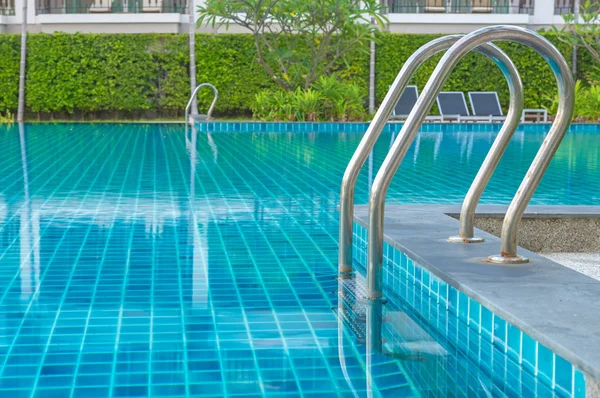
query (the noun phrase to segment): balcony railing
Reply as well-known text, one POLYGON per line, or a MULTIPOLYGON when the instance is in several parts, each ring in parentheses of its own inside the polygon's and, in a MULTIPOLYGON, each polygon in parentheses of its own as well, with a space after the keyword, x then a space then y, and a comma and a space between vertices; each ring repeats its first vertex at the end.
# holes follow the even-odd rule
POLYGON ((37 0, 37 14, 69 14, 110 13, 186 13, 186 9, 187 5, 186 0, 37 0))
POLYGON ((554 13, 556 15, 560 15, 569 14, 574 12, 574 0, 555 0, 555 4, 554 13))
POLYGON ((15 15, 14 0, 0 0, 0 15, 6 16, 10 16, 15 15))
POLYGON ((533 14, 534 0, 389 0, 389 13, 442 13, 465 14, 533 14))
POLYGON ((574 14, 576 6, 581 9, 577 10, 581 13, 586 12, 597 12, 600 8, 600 0, 591 0, 589 5, 586 7, 587 0, 581 0, 577 1, 573 0, 555 0, 555 4, 554 13, 555 15, 574 14))

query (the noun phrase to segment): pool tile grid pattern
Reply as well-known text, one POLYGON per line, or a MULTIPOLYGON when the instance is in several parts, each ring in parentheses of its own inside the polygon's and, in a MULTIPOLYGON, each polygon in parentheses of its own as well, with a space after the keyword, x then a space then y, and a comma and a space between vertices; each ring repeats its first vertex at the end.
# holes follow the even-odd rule
MULTIPOLYGON (((486 126, 472 125, 439 125, 436 131, 417 135, 415 142, 410 148, 391 185, 387 196, 390 203, 415 203, 456 204, 461 203, 500 126, 490 125, 493 130, 477 134, 476 129, 486 126)), ((244 156, 251 156, 249 142, 274 150, 273 159, 280 159, 278 164, 270 159, 260 159, 262 163, 273 169, 281 168, 281 162, 288 165, 288 160, 279 156, 291 156, 290 161, 294 163, 297 152, 303 151, 311 156, 305 160, 312 170, 283 166, 282 173, 295 182, 292 192, 296 192, 296 187, 306 187, 306 192, 317 190, 320 196, 328 192, 325 199, 336 204, 341 176, 364 130, 356 132, 327 132, 326 128, 322 133, 262 133, 224 132, 207 134, 221 152, 231 139, 241 148, 229 152, 244 156), (290 150, 283 152, 280 143, 290 144, 290 150), (300 171, 299 177, 286 171, 300 171), (296 153, 295 142, 302 143, 296 153)), ((588 125, 575 125, 565 139, 531 201, 535 205, 594 205, 600 202, 600 188, 596 176, 600 166, 600 153, 597 134, 592 131, 575 132, 575 127, 588 127, 588 125)), ((536 125, 523 125, 516 133, 481 199, 482 204, 507 204, 515 193, 547 131, 536 125)), ((375 147, 372 158, 364 165, 356 187, 356 204, 367 203, 369 187, 395 135, 389 132, 382 134, 375 147)), ((206 140, 205 135, 199 134, 199 142, 206 140)), ((262 167, 254 167, 260 174, 262 167)))
MULTIPOLYGON (((36 385, 46 384, 48 380, 40 377, 40 368, 33 366, 37 361, 42 362, 53 357, 48 351, 51 337, 54 344, 58 341, 77 340, 78 336, 70 336, 58 321, 59 311, 54 319, 47 318, 49 332, 48 341, 44 344, 34 344, 41 343, 43 334, 34 326, 42 312, 54 310, 53 306, 39 305, 38 298, 39 290, 31 286, 23 286, 23 282, 28 282, 33 285, 32 275, 22 274, 20 279, 27 278, 22 281, 20 288, 16 286, 4 292, 2 299, 2 307, 13 306, 14 317, 4 322, 2 329, 5 340, 9 340, 7 334, 16 332, 5 355, 2 368, 3 376, 10 376, 2 379, 4 387, 23 387, 35 390, 36 385), (10 299, 7 293, 17 289, 23 292, 20 299, 10 299), (26 364, 30 365, 30 371, 38 368, 38 372, 20 372, 28 369, 17 365, 22 365, 21 360, 26 364), (27 353, 28 348, 33 348, 36 356, 24 356, 23 353, 27 353), (28 305, 22 306, 28 298, 32 298, 28 305), (19 316, 19 306, 22 311, 22 321, 19 316), (24 374, 33 377, 23 377, 24 374)), ((51 270, 47 269, 40 273, 36 268, 35 277, 37 284, 44 283, 51 290, 56 290, 60 303, 64 302, 64 298, 72 278, 73 272, 69 267, 56 266, 51 270), (69 280, 66 285, 59 280, 67 275, 69 280)), ((39 248, 39 243, 35 243, 39 252, 36 253, 36 248, 32 249, 31 253, 26 253, 27 257, 36 256, 38 262, 40 256, 45 254, 43 250, 39 248)), ((2 260, 10 260, 11 253, 8 251, 14 240, 2 254, 2 260)), ((58 368, 51 362, 41 373, 52 372, 58 368)), ((65 234, 56 238, 58 248, 62 248, 65 234)), ((58 250, 51 250, 49 263, 54 261, 58 250)), ((32 225, 21 224, 21 234, 24 226, 27 230, 36 227, 32 225)), ((83 234, 82 249, 89 234, 89 230, 83 234)), ((81 250, 74 256, 79 260, 83 260, 81 250)), ((48 228, 44 227, 40 237, 45 237, 48 228)), ((16 396, 21 395, 17 392, 8 390, 9 394, 16 396)), ((67 166, 63 166, 54 170, 58 173, 67 166)), ((9 285, 18 277, 17 273, 9 285)), ((22 218, 28 215, 20 212, 22 218)), ((100 170, 106 165, 105 161, 100 170)), ((63 312, 62 316, 69 316, 63 312)), ((53 218, 48 221, 52 222, 53 218)))
MULTIPOLYGON (((346 329, 347 325, 337 324, 344 329, 344 341, 341 346, 346 350, 352 350, 351 354, 358 357, 360 364, 355 363, 356 358, 350 358, 346 360, 347 369, 337 368, 342 364, 335 363, 328 375, 336 380, 337 394, 352 396, 368 396, 368 391, 374 390, 375 394, 381 397, 407 397, 418 396, 408 379, 404 377, 403 372, 397 361, 387 357, 380 357, 375 359, 375 367, 369 370, 372 386, 368 386, 365 368, 366 354, 364 347, 357 347, 345 340, 351 335, 346 329), (340 380, 340 370, 348 372, 351 377, 351 382, 340 380)), ((235 169, 239 184, 248 185, 248 181, 257 180, 263 188, 265 186, 256 178, 262 174, 268 175, 269 165, 259 170, 255 164, 244 169, 235 169)), ((329 292, 334 293, 337 286, 333 276, 335 272, 326 271, 311 278, 318 284, 320 292, 325 294, 329 292)), ((306 225, 317 226, 318 222, 310 212, 302 209, 309 222, 297 223, 305 230, 306 225)), ((304 231, 307 240, 313 243, 323 258, 329 258, 314 240, 315 234, 308 234, 304 231)), ((305 292, 297 298, 299 302, 306 302, 309 296, 318 299, 316 294, 310 291, 310 284, 305 292)), ((277 254, 278 261, 286 261, 295 256, 277 254)), ((335 242, 332 231, 323 230, 318 233, 327 236, 335 242)), ((304 180, 314 180, 314 176, 299 170, 304 180)), ((274 236, 270 236, 265 242, 280 241, 274 236)), ((289 303, 288 299, 284 297, 278 297, 279 302, 289 303)), ((280 199, 271 194, 273 200, 284 206, 280 199)), ((302 279, 292 280, 292 284, 303 283, 302 279)), ((333 262, 328 262, 329 269, 335 269, 333 262)), ((333 220, 333 213, 327 213, 326 217, 333 220)), ((304 193, 301 194, 310 202, 313 200, 304 193)), ((295 187, 294 180, 290 178, 288 182, 295 187)), ((247 158, 249 166, 255 160, 247 158)), ((306 264, 307 269, 314 269, 315 264, 310 267, 306 264)), ((245 158, 243 154, 239 152, 238 157, 245 158)), ((327 355, 336 355, 332 350, 327 355)), ((338 358, 329 358, 330 363, 338 358)), ((283 273, 286 269, 281 264, 283 273)), ((288 237, 284 231, 284 239, 288 237)), ((321 184, 316 179, 314 183, 321 184)), ((333 301, 337 297, 332 295, 333 301)), ((274 304, 269 303, 272 309, 274 304)), ((236 166, 231 164, 232 169, 236 166)), ((337 248, 333 251, 337 253, 337 248)), ((326 389, 321 393, 326 393, 326 389)), ((296 253, 300 254, 295 248, 296 253)), ((307 274, 307 278, 311 276, 307 274)), ((335 304, 335 300, 331 304, 335 304)))
MULTIPOLYGON (((334 273, 337 249, 337 224, 335 210, 341 175, 361 132, 344 135, 297 133, 288 136, 260 134, 212 134, 219 155, 215 156, 205 134, 199 135, 194 201, 190 201, 189 166, 182 126, 59 125, 28 125, 26 129, 29 193, 25 197, 18 133, 0 129, 0 141, 5 154, 0 161, 0 286, 0 396, 52 397, 137 396, 184 397, 258 396, 301 397, 353 396, 338 359, 338 320, 330 307, 336 305, 334 273)), ((419 379, 413 365, 381 358, 373 376, 378 394, 386 396, 415 395, 431 389, 430 379, 419 379)), ((445 181, 443 174, 434 182, 415 175, 408 179, 398 177, 390 190, 390 199, 413 202, 454 202, 465 193, 468 176, 455 181, 459 187, 445 188, 443 196, 432 187, 445 181)), ((345 338, 342 344, 347 354, 348 372, 356 379, 358 396, 366 396, 364 347, 345 338)), ((455 163, 443 152, 472 147, 462 141, 464 134, 445 134, 441 153, 431 163, 436 171, 455 163)), ((569 196, 557 191, 540 190, 539 200, 569 203, 591 195, 569 196)), ((471 367, 462 358, 451 361, 447 370, 440 361, 437 370, 460 382, 453 368, 471 367)), ((436 132, 421 143, 418 165, 428 161, 436 132)), ((366 167, 359 180, 357 203, 366 199, 368 176, 366 167)), ((473 156, 486 147, 488 134, 474 136, 473 156)), ((378 153, 390 142, 390 134, 384 135, 378 153)), ((414 147, 408 155, 417 164, 414 147)), ((382 157, 376 154, 373 164, 376 168, 382 157)))
MULTIPOLYGON (((337 123, 303 122, 305 123, 289 122, 196 122, 196 127, 199 132, 239 132, 262 133, 271 133, 275 132, 284 133, 310 133, 333 132, 364 133, 370 124, 366 123, 337 123)), ((502 124, 494 124, 478 123, 465 129, 464 125, 458 124, 424 124, 419 131, 424 132, 442 132, 472 131, 483 132, 497 132, 502 124)), ((396 133, 400 131, 402 127, 402 123, 388 123, 381 132, 386 133, 396 133)), ((533 130, 542 131, 541 126, 537 125, 533 130)))
MULTIPOLYGON (((489 377, 493 377, 504 383, 507 390, 520 396, 545 396, 552 392, 558 396, 585 397, 585 375, 570 363, 485 307, 445 282, 384 241, 383 253, 384 279, 384 296, 389 297, 397 297, 410 308, 413 316, 421 320, 447 339, 458 350, 466 355, 477 364, 476 369, 484 370, 489 377)), ((354 241, 353 254, 358 268, 364 270, 367 253, 367 230, 355 222, 353 228, 354 241)), ((420 372, 408 372, 414 380, 418 380, 420 372)), ((476 372, 466 372, 472 375, 476 372)))
MULTIPOLYGON (((93 167, 70 167, 80 181, 91 177, 92 184, 84 190, 67 174, 63 180, 74 183, 72 192, 102 192, 90 219, 83 215, 68 223, 56 225, 58 212, 41 221, 38 259, 42 264, 31 264, 31 295, 22 296, 23 263, 18 247, 2 245, 4 275, 11 278, 4 295, 11 298, 0 303, 4 317, 0 328, 3 344, 1 348, 0 393, 13 397, 111 397, 131 396, 188 397, 257 396, 302 397, 353 396, 338 362, 336 340, 339 326, 331 309, 335 281, 331 278, 335 268, 321 260, 327 246, 313 240, 323 232, 316 222, 303 224, 288 216, 294 226, 283 231, 274 223, 246 217, 228 208, 229 219, 212 213, 213 222, 196 232, 191 226, 205 221, 182 218, 167 220, 157 226, 156 214, 177 205, 178 198, 157 197, 157 172, 167 170, 170 194, 183 190, 186 203, 188 191, 183 162, 168 163, 161 150, 171 153, 183 151, 182 140, 162 140, 158 134, 122 134, 123 147, 146 148, 138 153, 154 153, 156 157, 130 156, 122 150, 105 180, 101 177, 110 156, 95 166, 105 153, 99 149, 92 158, 93 167), (134 184, 136 193, 132 205, 127 197, 120 197, 111 211, 117 216, 108 228, 102 226, 108 190, 96 185, 112 186, 118 176, 118 192, 124 193, 124 186, 134 184), (211 254, 203 260, 213 265, 205 273, 190 269, 193 253, 192 245, 204 239, 211 254), (129 205, 130 219, 120 219, 121 208, 129 205), (148 215, 150 219, 139 219, 138 213, 148 215)), ((402 387, 389 373, 373 374, 383 392, 402 387)), ((358 353, 348 359, 349 371, 356 377, 366 371, 358 353)), ((35 228, 36 223, 19 214, 14 216, 17 225, 35 228)), ((87 214, 82 207, 89 202, 82 200, 75 214, 87 214)), ((198 176, 198 190, 210 183, 198 176)), ((210 171, 219 179, 230 177, 216 170, 210 171)), ((203 201, 213 211, 215 207, 206 194, 203 201)), ((361 396, 366 395, 366 385, 355 387, 361 396)), ((4 224, 3 231, 13 229, 13 224, 4 224)), ((357 348, 346 343, 349 352, 357 348)), ((70 199, 69 195, 61 199, 63 204, 70 199)), ((235 197, 226 199, 239 204, 235 197)), ((45 203, 55 199, 50 194, 45 203)))
MULTIPOLYGON (((265 274, 265 255, 273 256, 274 261, 288 283, 295 282, 301 284, 287 294, 283 292, 279 292, 279 294, 267 295, 265 299, 258 299, 258 309, 265 310, 281 307, 289 311, 300 310, 300 306, 292 304, 295 302, 301 303, 300 295, 305 299, 304 308, 311 308, 309 295, 315 298, 320 298, 320 294, 314 294, 314 290, 310 292, 301 290, 304 283, 304 277, 315 280, 315 276, 308 270, 303 277, 290 277, 288 274, 289 270, 284 267, 281 261, 286 259, 292 261, 296 257, 300 262, 299 266, 306 266, 298 252, 297 247, 291 247, 298 256, 290 255, 283 255, 277 252, 271 242, 278 242, 282 240, 274 235, 267 236, 256 222, 254 233, 249 233, 250 229, 246 228, 242 223, 235 223, 232 227, 236 232, 224 234, 220 234, 221 241, 230 240, 233 236, 238 237, 244 245, 250 256, 251 264, 262 286, 266 286, 262 274, 265 274), (257 250, 255 239, 251 243, 245 236, 252 236, 256 237, 256 232, 263 237, 266 250, 257 250), (257 253, 261 253, 261 268, 259 269, 256 257, 257 253)), ((288 340, 284 338, 279 341, 279 336, 283 336, 283 330, 277 321, 278 316, 274 313, 277 333, 264 331, 266 342, 270 345, 277 346, 282 345, 287 354, 290 355, 290 346, 296 349, 298 342, 302 346, 302 341, 288 340)), ((224 280, 223 286, 224 290, 229 290, 231 282, 237 286, 240 275, 239 270, 234 272, 233 268, 224 280), (226 283, 229 279, 230 283, 226 283)), ((326 336, 321 336, 321 330, 311 327, 302 333, 296 332, 296 337, 306 336, 307 331, 311 338, 317 341, 326 336)), ((241 183, 245 181, 244 177, 257 177, 254 175, 244 176, 240 175, 241 170, 236 170, 234 178, 237 182, 241 183)), ((249 299, 247 296, 244 301, 238 291, 239 300, 245 303, 243 308, 253 308, 252 304, 245 304, 249 299)), ((292 373, 294 373, 294 378, 298 385, 302 382, 306 383, 306 380, 300 380, 298 375, 292 367, 292 373)), ((252 337, 249 340, 251 352, 256 352, 260 347, 256 347, 253 343, 252 337)), ((229 263, 235 263, 226 249, 223 253, 229 263)), ((300 321, 305 321, 305 317, 301 311, 295 320, 300 321)), ((331 369, 327 368, 326 375, 335 379, 331 369)), ((269 392, 262 384, 261 393, 265 394, 269 392)), ((237 267, 242 267, 246 265, 242 261, 237 267)), ((260 345, 264 345, 265 341, 256 341, 260 345)), ((243 204, 243 199, 238 192, 238 197, 243 204)), ((236 184, 231 181, 231 186, 235 189, 236 184)), ((324 314, 326 319, 332 320, 327 314, 324 314)), ((258 367, 257 358, 254 358, 256 367, 258 367)), ((254 210, 248 207, 246 211, 251 212, 254 210)), ((243 317, 247 323, 246 315, 243 312, 243 317)), ((306 237, 314 243, 310 235, 306 237)), ((322 307, 320 300, 316 306, 322 307)), ((247 293, 259 293, 255 290, 247 293)), ((319 347, 322 345, 317 343, 314 347, 319 347)), ((215 180, 215 186, 220 186, 215 180)), ((284 314, 278 317, 286 318, 284 314)), ((213 213, 212 218, 217 218, 213 213)), ((306 286, 308 290, 312 286, 306 286)), ((247 336, 251 337, 250 331, 247 336)), ((198 183, 203 183, 199 179, 198 183)), ((231 208, 227 210, 231 213, 231 208)), ((294 334, 292 329, 290 334, 294 334)), ((231 254, 236 254, 235 251, 231 254)))

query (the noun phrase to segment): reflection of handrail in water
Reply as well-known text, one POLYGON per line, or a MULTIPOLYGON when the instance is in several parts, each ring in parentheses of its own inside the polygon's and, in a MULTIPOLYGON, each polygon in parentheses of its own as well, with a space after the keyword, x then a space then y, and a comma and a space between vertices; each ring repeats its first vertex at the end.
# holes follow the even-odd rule
POLYGON ((418 157, 418 154, 420 150, 421 138, 420 134, 417 138, 417 139, 414 150, 413 161, 413 165, 416 165, 418 157))
POLYGON ((218 150, 216 143, 214 141, 210 132, 207 132, 207 137, 209 145, 211 148, 213 155, 213 159, 216 163, 217 162, 218 150))
POLYGON ((478 379, 483 390, 486 395, 486 397, 490 398, 494 397, 493 396, 487 387, 486 387, 481 379, 482 378, 478 378, 478 379))
POLYGON ((383 317, 382 313, 383 309, 382 304, 382 300, 368 300, 365 307, 366 323, 366 355, 367 385, 367 389, 369 397, 372 397, 373 374, 372 376, 373 356, 378 355, 383 354, 382 327, 383 317))
POLYGON ((34 214, 32 208, 29 187, 29 179, 27 163, 27 155, 25 135, 25 128, 23 123, 19 123, 19 135, 23 175, 24 191, 24 200, 25 202, 20 211, 20 267, 21 289, 21 300, 29 300, 33 292, 33 301, 37 301, 39 294, 40 276, 40 225, 39 210, 34 214), (33 288, 31 278, 31 258, 33 255, 33 268, 35 289, 33 288))
POLYGON ((383 318, 383 305, 381 300, 367 300, 365 305, 366 325, 366 335, 367 355, 372 354, 382 354, 383 352, 382 328, 383 318))
POLYGON ((344 321, 340 311, 345 311, 345 309, 343 297, 346 293, 345 288, 341 280, 338 283, 338 355, 340 363, 340 367, 345 378, 346 382, 350 388, 355 398, 359 398, 355 388, 349 375, 347 369, 344 350, 344 321))
MULTIPOLYGON (((185 144, 190 156, 192 156, 192 151, 197 152, 196 145, 197 139, 197 131, 193 125, 192 134, 196 135, 193 139, 188 139, 187 127, 186 129, 185 138, 185 144)), ((210 132, 207 132, 207 140, 212 152, 213 156, 213 160, 216 164, 218 156, 218 148, 210 132)), ((194 155, 194 161, 197 161, 197 155, 194 155)))
POLYGON ((209 282, 208 273, 208 256, 207 249, 208 245, 207 241, 206 226, 200 232, 199 221, 195 209, 195 187, 197 156, 196 142, 197 140, 197 130, 194 124, 191 126, 192 136, 189 149, 190 163, 189 214, 188 227, 190 230, 188 234, 188 239, 191 239, 193 252, 192 259, 193 274, 192 293, 192 303, 195 308, 206 308, 208 301, 209 282))
POLYGON ((437 138, 436 139, 433 151, 433 157, 434 161, 438 159, 437 158, 439 154, 440 147, 443 140, 443 134, 439 134, 437 138))

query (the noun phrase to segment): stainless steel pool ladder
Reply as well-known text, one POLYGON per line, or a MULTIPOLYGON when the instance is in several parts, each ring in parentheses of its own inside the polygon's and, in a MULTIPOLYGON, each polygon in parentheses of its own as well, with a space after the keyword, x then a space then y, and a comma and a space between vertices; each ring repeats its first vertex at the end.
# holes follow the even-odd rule
MULTIPOLYGON (((417 50, 404 64, 383 101, 348 165, 342 180, 340 200, 340 224, 339 237, 340 245, 338 261, 340 276, 347 276, 352 274, 352 229, 354 210, 354 190, 359 172, 373 148, 380 134, 392 113, 394 107, 413 75, 421 64, 439 52, 447 50, 463 37, 457 35, 439 38, 427 43, 417 50)), ((523 91, 521 79, 512 61, 497 47, 491 44, 485 44, 475 50, 489 57, 500 67, 507 80, 511 96, 508 114, 504 124, 482 167, 490 176, 504 150, 505 145, 512 136, 518 124, 521 110, 523 106, 523 91)), ((476 179, 473 184, 472 189, 477 192, 483 192, 488 180, 476 179)), ((473 201, 467 208, 470 213, 474 213, 477 201, 473 201)), ((471 231, 470 237, 465 235, 466 240, 476 240, 471 231)))
MULTIPOLYGON (((186 145, 192 144, 188 138, 188 125, 193 124, 198 120, 210 120, 212 116, 213 111, 218 98, 218 91, 215 86, 209 83, 202 83, 196 87, 191 96, 186 106, 185 111, 185 135, 186 145), (199 91, 202 87, 210 87, 214 93, 214 97, 212 102, 206 114, 202 114, 192 113, 190 119, 190 114, 189 112, 199 91)), ((192 109, 192 112, 197 112, 197 109, 192 109)))
POLYGON ((215 86, 209 83, 202 83, 196 87, 191 96, 186 106, 185 111, 185 123, 187 124, 192 123, 197 120, 207 120, 211 119, 212 113, 218 98, 218 91, 215 86), (191 117, 192 115, 192 120, 189 119, 190 115, 189 111, 199 91, 202 87, 209 87, 213 90, 214 94, 214 98, 206 114, 198 114, 193 112, 198 110, 196 109, 192 110, 191 117))
MULTIPOLYGON (((452 45, 439 62, 386 157, 373 183, 369 200, 368 252, 367 261, 367 298, 374 300, 381 298, 382 282, 382 263, 383 229, 385 197, 390 183, 447 77, 459 60, 471 51, 491 41, 514 41, 531 47, 544 57, 549 64, 557 80, 559 93, 559 103, 557 116, 510 205, 505 216, 501 236, 502 245, 499 255, 490 256, 487 261, 502 263, 522 263, 528 260, 517 255, 516 234, 521 217, 569 126, 574 106, 574 82, 567 64, 558 50, 546 39, 531 30, 512 26, 493 26, 480 29, 465 36, 452 45)), ((416 69, 423 60, 416 62, 415 58, 423 57, 423 46, 408 60, 397 77, 349 164, 342 182, 341 199, 339 271, 342 278, 352 272, 352 233, 354 188, 359 171, 372 148, 410 76, 409 71, 416 69)), ((477 203, 503 153, 516 126, 507 127, 515 99, 515 89, 508 80, 511 91, 511 108, 506 121, 492 146, 464 200, 461 210, 459 237, 448 240, 467 243, 481 241, 473 238, 473 219, 477 203)), ((507 57, 504 62, 494 59, 506 76, 512 62, 507 57)), ((519 107, 523 108, 521 96, 519 107)), ((520 110, 514 109, 520 116, 520 110)))

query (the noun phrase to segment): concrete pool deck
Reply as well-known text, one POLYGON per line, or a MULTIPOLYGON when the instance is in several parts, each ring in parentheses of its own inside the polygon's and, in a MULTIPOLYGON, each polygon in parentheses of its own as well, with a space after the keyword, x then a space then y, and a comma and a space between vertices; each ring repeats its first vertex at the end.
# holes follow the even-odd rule
MULTIPOLYGON (((600 379, 600 318, 596 304, 600 301, 600 282, 523 248, 519 247, 519 254, 529 257, 531 263, 520 265, 498 265, 481 261, 490 255, 499 253, 500 238, 478 229, 477 235, 485 238, 486 242, 479 244, 457 244, 447 242, 448 237, 457 234, 459 221, 447 214, 458 214, 461 206, 419 205, 391 205, 386 206, 385 235, 386 241, 446 282, 474 299, 597 380, 600 379)), ((527 218, 536 215, 542 217, 600 217, 600 207, 578 206, 532 206, 528 209, 527 218)), ((368 227, 368 206, 362 205, 355 208, 355 220, 364 227, 368 227)), ((480 206, 477 214, 497 217, 507 206, 480 206)))

